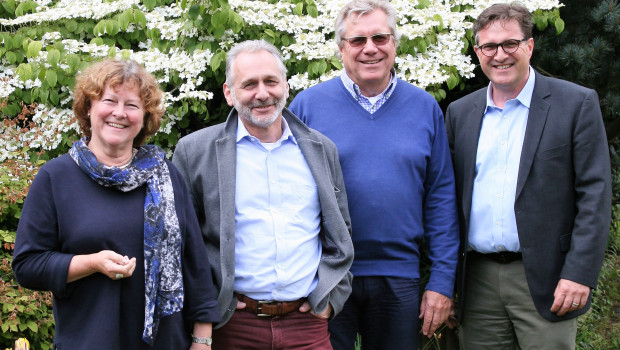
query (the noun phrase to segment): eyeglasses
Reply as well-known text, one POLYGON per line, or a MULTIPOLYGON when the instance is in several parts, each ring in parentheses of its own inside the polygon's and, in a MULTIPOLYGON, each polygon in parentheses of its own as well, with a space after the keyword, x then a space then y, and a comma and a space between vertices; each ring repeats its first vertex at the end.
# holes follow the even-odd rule
POLYGON ((520 45, 520 43, 529 40, 529 38, 525 38, 520 40, 514 39, 510 39, 498 44, 494 43, 490 43, 478 46, 477 47, 485 56, 492 57, 496 55, 499 46, 501 46, 503 50, 506 54, 510 54, 517 51, 520 45))
POLYGON ((369 36, 355 36, 346 38, 342 38, 342 40, 348 41, 351 47, 358 48, 364 47, 367 43, 367 39, 370 38, 374 44, 374 45, 379 46, 387 44, 389 42, 390 38, 393 34, 389 33, 379 33, 369 36))

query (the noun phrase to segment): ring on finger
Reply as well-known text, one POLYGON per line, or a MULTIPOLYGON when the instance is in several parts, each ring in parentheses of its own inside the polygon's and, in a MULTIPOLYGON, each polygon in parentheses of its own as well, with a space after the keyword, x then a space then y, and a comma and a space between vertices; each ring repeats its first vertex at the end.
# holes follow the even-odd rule
POLYGON ((574 302, 573 303, 572 301, 572 306, 577 307, 581 304, 574 302))
POLYGON ((120 273, 118 273, 115 275, 115 279, 120 279, 124 278, 124 275, 120 273))

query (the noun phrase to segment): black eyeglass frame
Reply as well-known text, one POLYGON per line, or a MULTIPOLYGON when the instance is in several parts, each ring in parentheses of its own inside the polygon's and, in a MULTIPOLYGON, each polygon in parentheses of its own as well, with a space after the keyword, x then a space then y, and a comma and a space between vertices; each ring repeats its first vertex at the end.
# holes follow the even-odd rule
POLYGON ((394 34, 390 33, 377 33, 370 36, 355 36, 344 38, 343 36, 342 40, 347 42, 353 47, 359 48, 363 47, 367 44, 368 38, 370 38, 375 46, 381 46, 387 44, 391 35, 393 37, 394 34), (386 41, 381 43, 377 43, 375 39, 376 38, 382 37, 383 36, 387 36, 387 40, 386 41), (358 44, 354 44, 350 41, 356 39, 364 39, 363 43, 358 44))
POLYGON ((497 53, 499 47, 501 46, 502 50, 507 54, 511 54, 515 52, 519 49, 521 43, 529 40, 529 38, 524 38, 520 40, 518 39, 509 39, 504 41, 500 43, 489 43, 482 45, 475 46, 480 50, 482 54, 488 57, 494 57, 497 53), (504 46, 505 44, 516 43, 515 49, 511 51, 506 49, 504 46), (485 53, 485 48, 490 48, 494 46, 494 50, 492 54, 485 53))

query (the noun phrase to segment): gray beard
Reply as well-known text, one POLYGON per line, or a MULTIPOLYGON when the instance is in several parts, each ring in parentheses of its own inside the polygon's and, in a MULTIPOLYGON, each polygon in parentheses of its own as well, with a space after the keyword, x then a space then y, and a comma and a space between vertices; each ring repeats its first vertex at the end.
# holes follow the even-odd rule
POLYGON ((246 121, 258 127, 266 128, 272 125, 281 114, 285 106, 286 100, 279 100, 275 99, 263 102, 259 102, 253 103, 249 105, 244 105, 238 101, 234 92, 234 88, 231 91, 231 96, 233 100, 233 106, 238 111, 238 115, 246 121), (268 105, 275 105, 276 109, 271 115, 264 117, 257 117, 252 114, 252 108, 262 106, 266 106, 268 105))

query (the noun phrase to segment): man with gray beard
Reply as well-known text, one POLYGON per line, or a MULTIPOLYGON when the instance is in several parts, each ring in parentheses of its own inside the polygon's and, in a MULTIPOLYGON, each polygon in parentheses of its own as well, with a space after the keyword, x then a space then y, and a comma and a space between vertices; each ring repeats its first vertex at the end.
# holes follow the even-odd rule
MULTIPOLYGON (((218 299, 222 321, 214 327, 212 349, 332 349, 326 322, 339 312, 350 293, 352 276, 349 271, 353 258, 348 207, 338 155, 335 145, 323 135, 307 127, 285 107, 288 91, 285 66, 278 50, 268 42, 256 40, 240 43, 229 51, 226 63, 226 81, 223 87, 227 103, 233 107, 226 122, 193 133, 181 139, 175 149, 173 161, 180 171, 189 188, 209 253, 209 262, 219 294, 218 299)), ((209 348, 212 339, 194 338, 195 342, 209 348)))

